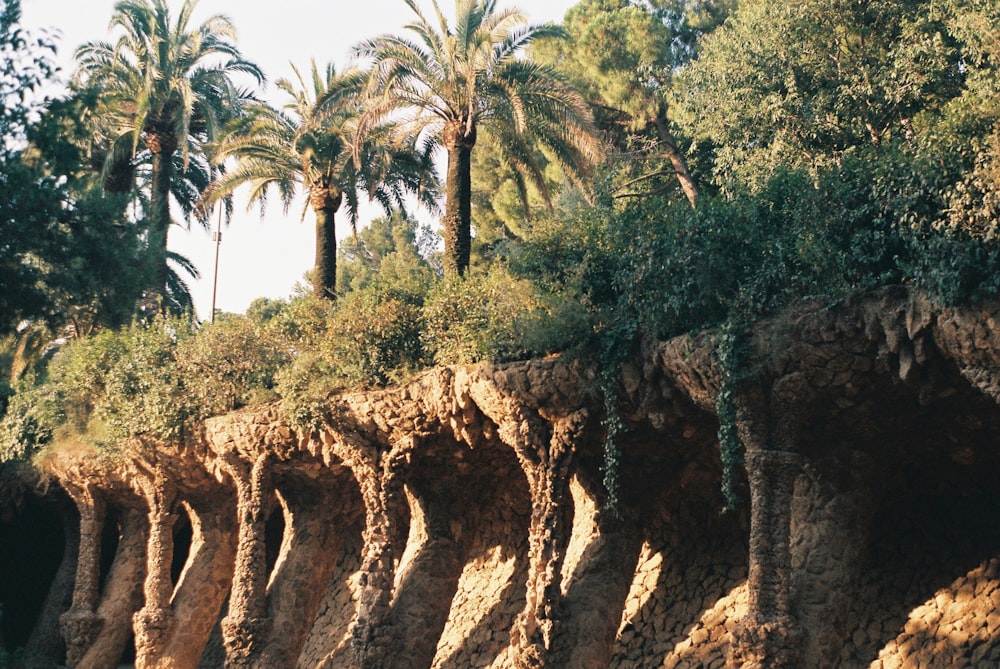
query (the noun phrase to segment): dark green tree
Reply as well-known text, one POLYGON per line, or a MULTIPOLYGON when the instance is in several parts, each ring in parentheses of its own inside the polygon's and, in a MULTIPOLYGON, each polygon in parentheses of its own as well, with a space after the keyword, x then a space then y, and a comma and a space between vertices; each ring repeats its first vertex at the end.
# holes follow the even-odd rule
POLYGON ((30 229, 23 216, 46 204, 46 200, 31 183, 31 177, 20 164, 19 143, 23 143, 33 108, 31 98, 52 72, 54 45, 27 34, 20 26, 20 0, 1 0, 0 5, 0 137, 5 138, 0 147, 0 266, 0 330, 6 330, 16 325, 18 321, 35 311, 44 298, 39 283, 40 270, 32 260, 39 241, 26 234, 30 229))
POLYGON ((808 0, 794 3, 745 0, 732 19, 705 39, 698 59, 681 74, 683 105, 686 111, 686 128, 702 141, 710 142, 716 149, 716 172, 723 181, 732 177, 758 184, 779 166, 799 166, 814 170, 839 162, 845 153, 859 147, 888 145, 894 140, 909 140, 926 128, 926 122, 961 91, 966 74, 960 50, 943 17, 929 0, 876 0, 861 3, 844 0, 808 0))
POLYGON ((538 59, 560 67, 595 108, 595 115, 623 154, 631 154, 626 166, 638 170, 622 170, 630 185, 656 183, 664 177, 674 178, 692 207, 696 205, 699 189, 677 138, 670 107, 676 73, 694 58, 698 38, 721 23, 730 10, 727 2, 678 0, 667 2, 636 2, 629 0, 583 0, 567 12, 564 23, 569 39, 540 42, 535 48, 538 59))

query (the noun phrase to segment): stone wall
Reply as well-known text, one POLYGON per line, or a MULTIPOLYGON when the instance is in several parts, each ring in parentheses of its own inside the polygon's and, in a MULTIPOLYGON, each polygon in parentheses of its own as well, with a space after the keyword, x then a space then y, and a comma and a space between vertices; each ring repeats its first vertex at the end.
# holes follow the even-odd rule
POLYGON ((83 449, 53 451, 40 465, 52 482, 45 493, 9 467, 0 486, 4 522, 18 522, 18 498, 62 495, 65 554, 21 664, 29 666, 116 667, 135 638, 136 667, 462 668, 845 667, 1000 666, 1000 367, 1000 335, 995 308, 947 310, 900 290, 887 290, 831 307, 804 305, 748 332, 753 373, 737 392, 738 424, 746 465, 737 472, 738 508, 724 514, 714 401, 720 384, 712 332, 648 345, 622 372, 619 507, 611 509, 603 482, 603 405, 586 364, 553 358, 506 365, 430 370, 397 389, 340 395, 331 404, 331 421, 316 434, 296 434, 274 406, 207 420, 202 433, 181 447, 138 442, 123 462, 109 462, 83 449), (108 526, 121 535, 116 545, 101 544, 108 526))

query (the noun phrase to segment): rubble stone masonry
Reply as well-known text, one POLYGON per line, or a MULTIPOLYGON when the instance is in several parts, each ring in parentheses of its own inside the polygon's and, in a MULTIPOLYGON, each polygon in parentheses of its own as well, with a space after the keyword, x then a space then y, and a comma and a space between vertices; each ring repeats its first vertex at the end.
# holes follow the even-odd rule
POLYGON ((646 345, 621 372, 620 503, 611 509, 603 482, 603 404, 590 366, 556 357, 503 365, 432 369, 393 389, 340 395, 331 400, 331 421, 315 434, 295 433, 272 405, 212 418, 183 447, 136 442, 132 457, 113 463, 82 447, 52 452, 33 470, 7 465, 0 472, 3 523, 15 523, 26 499, 51 506, 65 533, 63 561, 18 661, 25 666, 113 669, 123 661, 161 669, 229 668, 310 669, 569 669, 998 667, 1000 651, 1000 306, 947 309, 902 289, 886 289, 836 304, 804 304, 752 328, 747 380, 737 387, 737 429, 744 447, 737 509, 723 513, 715 401, 721 383, 713 331, 646 345))

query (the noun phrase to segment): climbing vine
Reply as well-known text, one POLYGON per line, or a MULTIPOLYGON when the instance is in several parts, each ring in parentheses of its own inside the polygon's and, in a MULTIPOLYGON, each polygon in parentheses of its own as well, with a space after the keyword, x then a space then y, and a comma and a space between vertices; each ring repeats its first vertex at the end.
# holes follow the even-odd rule
POLYGON ((620 365, 616 367, 603 367, 600 376, 600 388, 603 400, 604 416, 602 424, 605 430, 605 437, 603 447, 603 483, 607 492, 607 498, 606 509, 617 517, 619 513, 619 496, 620 452, 617 441, 619 435, 623 429, 622 417, 618 405, 618 373, 620 369, 620 365))
POLYGON ((747 366, 749 358, 749 344, 745 327, 739 321, 729 318, 720 329, 716 351, 721 379, 719 391, 716 400, 716 411, 719 422, 718 437, 722 470, 721 490, 725 501, 724 511, 734 510, 740 501, 737 489, 737 471, 744 463, 741 453, 742 445, 738 435, 736 397, 740 386, 748 377, 747 366))

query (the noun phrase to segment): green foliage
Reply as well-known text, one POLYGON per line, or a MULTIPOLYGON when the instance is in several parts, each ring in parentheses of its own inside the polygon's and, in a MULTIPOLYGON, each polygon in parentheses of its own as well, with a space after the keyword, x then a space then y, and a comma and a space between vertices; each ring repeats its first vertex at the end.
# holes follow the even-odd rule
POLYGON ((347 295, 323 313, 321 307, 330 303, 315 297, 300 298, 291 303, 288 310, 274 319, 277 327, 294 333, 294 363, 282 369, 277 376, 276 390, 281 397, 283 412, 293 426, 310 431, 318 428, 327 415, 326 401, 331 393, 345 389, 383 385, 400 379, 403 375, 418 370, 426 363, 420 336, 422 321, 421 302, 424 295, 377 283, 367 288, 347 295), (307 314, 307 327, 301 328, 302 322, 291 317, 292 313, 307 314))
POLYGON ((73 143, 78 137, 77 107, 70 101, 43 101, 39 91, 53 71, 51 43, 31 37, 19 27, 20 3, 4 2, 0 8, 0 134, 3 138, 0 154, 0 334, 12 332, 24 319, 44 321, 53 331, 68 325, 76 332, 86 332, 98 324, 121 324, 130 318, 139 280, 135 269, 140 253, 139 233, 125 224, 123 202, 106 199, 92 188, 79 148, 73 143))
POLYGON ((275 398, 273 390, 277 371, 291 362, 290 346, 277 329, 245 317, 229 319, 198 330, 190 319, 160 316, 147 323, 136 323, 119 331, 108 330, 64 344, 48 366, 42 379, 27 374, 17 389, 0 424, 0 443, 4 458, 27 457, 46 445, 66 439, 90 442, 112 453, 119 453, 137 436, 167 443, 182 441, 192 421, 275 398))
POLYGON ((752 1, 742 3, 734 18, 704 40, 700 56, 683 74, 683 99, 689 131, 716 146, 716 177, 728 187, 735 180, 758 185, 778 166, 817 168, 833 163, 853 147, 881 144, 919 131, 919 114, 933 113, 962 90, 962 55, 945 22, 933 13, 933 2, 888 0, 860 3, 837 0, 810 0, 801 3, 752 1))
MULTIPOLYGON (((21 12, 21 0, 0 0, 0 135, 6 140, 22 140, 38 101, 35 97, 43 82, 49 79, 55 70, 53 59, 55 46, 50 37, 44 36, 40 38, 31 34, 20 26, 21 12)), ((13 142, 5 141, 0 146, 0 154, 8 152, 13 142)))
POLYGON ((416 220, 408 217, 403 211, 397 210, 390 216, 377 218, 353 237, 345 239, 340 245, 339 252, 337 287, 340 294, 361 291, 375 284, 387 286, 415 295, 426 293, 436 277, 436 272, 427 259, 433 255, 437 241, 437 235, 426 226, 420 226, 416 220))
POLYGON ((33 392, 33 376, 29 375, 22 379, 7 402, 6 410, 0 422, 0 462, 26 459, 52 441, 53 433, 53 426, 60 424, 62 416, 58 412, 58 405, 46 400, 52 399, 39 392, 33 392))
MULTIPOLYGON (((18 649, 13 652, 10 652, 0 647, 0 669, 14 669, 22 664, 23 649, 18 649)), ((0 614, 2 614, 2 607, 0 607, 0 614)))
POLYGON ((741 453, 742 446, 737 429, 737 396, 742 386, 751 376, 748 369, 749 359, 749 343, 743 324, 729 319, 720 329, 717 353, 722 382, 716 401, 716 411, 719 423, 718 437, 722 472, 721 488, 725 502, 725 510, 734 510, 740 501, 736 487, 736 468, 744 463, 741 453))
POLYGON ((420 338, 422 319, 420 296, 397 290, 367 290, 349 296, 331 320, 328 336, 322 343, 322 350, 348 385, 382 385, 422 366, 424 356, 420 338))
POLYGON ((278 399, 274 390, 278 371, 292 361, 289 344, 266 324, 248 316, 221 320, 214 324, 204 325, 196 335, 185 339, 179 344, 176 356, 176 364, 181 378, 185 380, 185 401, 190 407, 189 411, 191 416, 205 416, 221 414, 243 406, 254 405, 278 399))
POLYGON ((593 107, 596 118, 614 151, 609 163, 613 164, 619 197, 643 197, 681 192, 694 207, 700 190, 689 166, 694 148, 675 123, 673 108, 677 75, 698 53, 698 37, 719 26, 732 8, 729 0, 698 2, 671 0, 664 2, 641 2, 626 0, 584 0, 567 11, 564 25, 569 38, 561 41, 548 40, 537 45, 535 51, 540 61, 553 63, 565 72, 593 107))
POLYGON ((561 350, 578 340, 588 325, 587 315, 570 301, 541 289, 530 281, 514 277, 501 265, 494 265, 486 274, 473 274, 465 278, 442 281, 431 293, 424 308, 426 327, 423 337, 425 346, 438 364, 458 364, 479 362, 516 360, 561 350))

